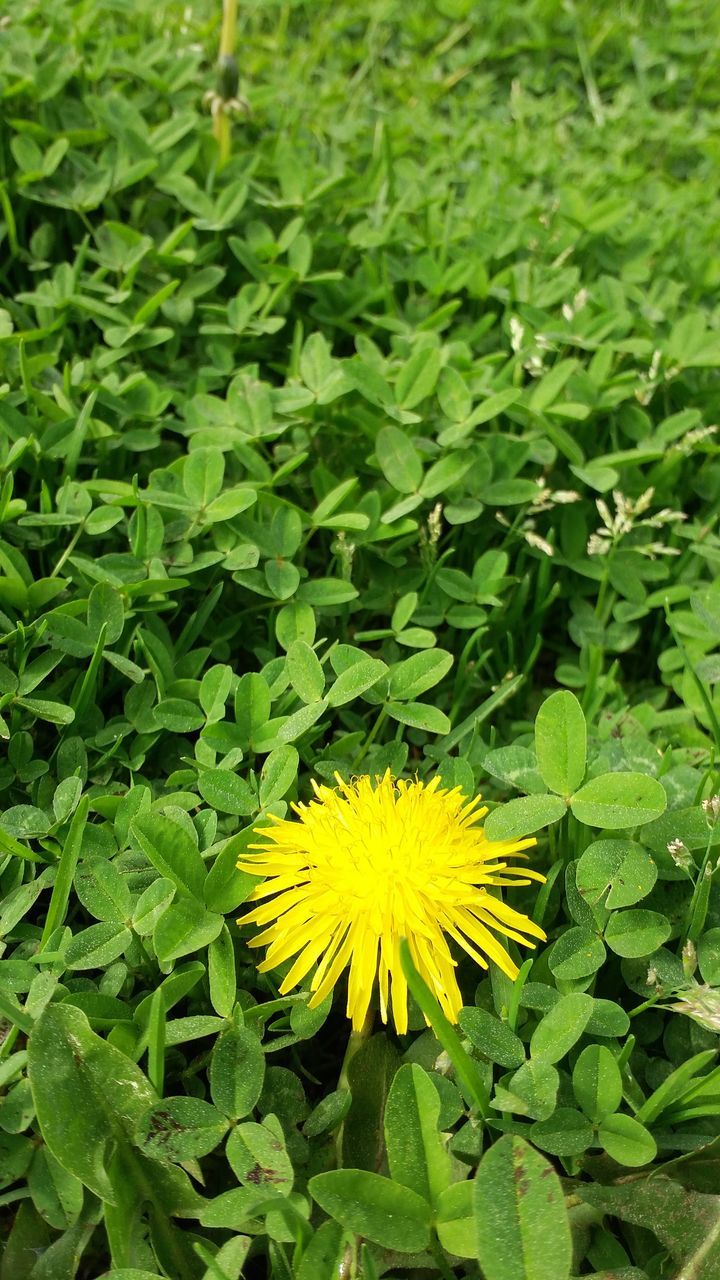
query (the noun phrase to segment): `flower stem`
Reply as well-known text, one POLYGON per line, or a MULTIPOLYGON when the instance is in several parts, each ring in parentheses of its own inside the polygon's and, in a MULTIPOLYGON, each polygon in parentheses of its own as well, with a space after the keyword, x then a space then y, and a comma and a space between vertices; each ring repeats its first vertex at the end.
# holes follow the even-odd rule
POLYGON ((602 621, 605 600, 607 593, 609 580, 608 573, 608 567, 606 566, 602 577, 595 608, 595 616, 602 621))
POLYGON ((658 1001, 662 999, 664 995, 658 994, 651 997, 633 1009, 629 1011, 628 1016, 632 1018, 637 1016, 656 1005, 658 1001))
POLYGON ((218 144, 219 160, 219 166, 222 167, 228 162, 231 152, 231 124, 230 119, 226 112, 219 110, 215 116, 213 126, 216 139, 218 144))
POLYGON ((512 987, 507 1009, 507 1024, 511 1031, 515 1032, 517 1024, 521 995, 534 961, 530 956, 522 965, 512 987))
POLYGON ((720 750, 720 722, 715 711, 713 702, 708 693, 703 682, 697 674, 696 670, 674 625, 668 601, 666 599, 664 605, 667 624, 674 641, 682 657, 686 669, 696 687, 705 707, 717 748, 720 750))
POLYGON ((699 870, 686 916, 683 932, 684 937, 693 942, 697 942, 702 933, 708 911, 712 874, 710 867, 710 857, 714 833, 711 828, 709 835, 707 847, 699 870))
MULTIPOLYGON (((349 1092, 349 1069, 352 1062, 366 1040, 371 1036, 374 1020, 374 1010, 370 1008, 365 1018, 363 1025, 359 1031, 352 1030, 349 1037, 338 1080, 337 1092, 349 1092)), ((340 1122, 334 1134, 336 1157, 336 1168, 342 1168, 342 1144, 344 1125, 344 1121, 340 1122)))
POLYGON ((370 1008, 360 1031, 351 1030, 338 1081, 337 1090, 342 1092, 349 1090, 349 1067, 362 1045, 370 1036, 374 1021, 374 1011, 370 1008))
MULTIPOLYGON (((223 13, 220 40, 219 55, 219 62, 221 66, 224 60, 233 60, 236 40, 237 22, 237 0, 223 0, 223 13)), ((223 168, 230 158, 231 150, 231 123, 229 113, 221 108, 215 113, 213 127, 219 150, 219 166, 223 168)))
POLYGON ((237 23, 237 0, 223 0, 223 15, 220 42, 220 58, 234 55, 237 23))

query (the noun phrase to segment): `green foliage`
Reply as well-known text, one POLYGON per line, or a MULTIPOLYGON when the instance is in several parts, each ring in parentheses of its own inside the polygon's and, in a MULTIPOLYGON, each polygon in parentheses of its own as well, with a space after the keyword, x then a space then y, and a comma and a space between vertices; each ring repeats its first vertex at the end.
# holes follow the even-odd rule
POLYGON ((232 160, 220 168, 205 93, 213 87, 220 6, 19 0, 0 29, 0 795, 0 1280, 372 1279, 409 1273, 471 1280, 716 1279, 720 1265, 720 802, 720 537, 720 359, 716 187, 719 66, 713 7, 703 0, 618 7, 458 0, 240 6, 241 86, 253 113, 233 121, 232 160), (381 1027, 348 1053, 343 989, 310 1010, 307 986, 279 995, 289 962, 261 975, 238 917, 257 880, 236 868, 261 825, 311 797, 310 782, 389 770, 484 794, 488 839, 536 838, 527 855, 548 880, 509 890, 508 900, 547 932, 514 981, 456 951, 464 1006, 453 1028, 403 950, 412 1003, 407 1037, 381 1027))

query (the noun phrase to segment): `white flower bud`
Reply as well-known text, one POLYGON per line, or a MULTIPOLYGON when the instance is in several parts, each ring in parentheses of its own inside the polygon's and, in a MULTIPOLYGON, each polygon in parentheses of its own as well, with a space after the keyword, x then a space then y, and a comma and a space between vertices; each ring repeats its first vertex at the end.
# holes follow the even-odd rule
POLYGON ((667 844, 667 850, 676 866, 682 870, 688 871, 693 864, 693 860, 689 850, 681 839, 675 838, 667 844))

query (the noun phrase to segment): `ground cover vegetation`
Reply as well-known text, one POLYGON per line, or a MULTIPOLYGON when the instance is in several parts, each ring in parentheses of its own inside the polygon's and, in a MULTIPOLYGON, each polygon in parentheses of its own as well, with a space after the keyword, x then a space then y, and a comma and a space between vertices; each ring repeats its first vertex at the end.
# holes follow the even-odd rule
POLYGON ((229 159, 220 165, 211 114, 220 14, 212 4, 18 0, 0 20, 0 1017, 0 1280, 192 1280, 468 1277, 477 1280, 716 1280, 720 1272, 720 895, 720 585, 718 142, 720 66, 715 6, 705 0, 608 6, 546 0, 245 3, 238 23, 239 94, 229 159), (504 937, 509 965, 482 968, 449 938, 461 1008, 422 971, 417 937, 394 952, 393 984, 409 983, 408 1018, 365 1020, 361 981, 351 998, 358 1028, 349 1043, 346 973, 310 1004, 311 971, 287 990, 291 953, 259 973, 249 924, 253 832, 312 799, 311 779, 337 809, 335 783, 385 773, 484 801, 486 837, 513 847, 534 836, 527 865, 547 879, 491 891, 529 919, 535 951, 504 937))

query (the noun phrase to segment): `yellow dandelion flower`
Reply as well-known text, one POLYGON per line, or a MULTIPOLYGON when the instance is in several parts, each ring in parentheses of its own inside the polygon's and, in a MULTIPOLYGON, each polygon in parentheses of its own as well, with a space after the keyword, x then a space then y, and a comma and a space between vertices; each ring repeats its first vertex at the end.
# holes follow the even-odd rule
POLYGON ((460 788, 443 789, 437 776, 430 782, 395 780, 388 770, 382 778, 363 776, 347 784, 337 775, 336 789, 313 782, 315 800, 291 805, 299 820, 279 819, 256 833, 263 838, 237 864, 243 871, 266 878, 251 894, 250 901, 263 903, 238 922, 262 927, 249 945, 268 948, 259 970, 266 971, 296 957, 279 990, 285 995, 312 971, 310 1008, 322 1003, 349 964, 347 1014, 356 1030, 363 1028, 377 975, 382 1020, 387 1023, 389 999, 398 1033, 405 1033, 408 1024, 407 987, 400 963, 399 940, 406 937, 415 966, 452 1022, 456 1022, 462 1002, 448 939, 452 939, 485 969, 491 959, 512 979, 517 975, 517 967, 493 931, 533 948, 532 938, 546 939, 540 927, 488 891, 489 887, 524 884, 545 878, 537 872, 507 863, 536 841, 532 838, 516 841, 489 842, 478 825, 488 808, 478 808, 480 797, 468 802, 460 788))

